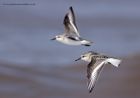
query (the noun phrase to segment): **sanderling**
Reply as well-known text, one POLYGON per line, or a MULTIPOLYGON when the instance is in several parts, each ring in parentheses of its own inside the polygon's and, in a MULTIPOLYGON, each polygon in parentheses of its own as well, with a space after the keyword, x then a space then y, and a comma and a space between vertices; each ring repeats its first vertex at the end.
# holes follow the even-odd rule
POLYGON ((111 64, 115 66, 116 67, 118 67, 120 64, 121 62, 122 61, 113 57, 106 56, 102 54, 97 53, 97 52, 90 51, 82 55, 81 56, 81 57, 74 61, 81 60, 83 60, 89 62, 88 66, 87 67, 87 71, 88 85, 89 93, 91 93, 94 87, 98 77, 102 69, 105 64, 111 64))
POLYGON ((72 7, 70 7, 69 10, 69 12, 65 15, 63 23, 64 25, 64 33, 60 35, 58 35, 53 38, 52 39, 52 40, 56 40, 62 43, 69 45, 80 45, 89 46, 93 43, 90 41, 88 41, 80 37, 80 35, 78 31, 78 29, 76 25, 75 15, 72 7))

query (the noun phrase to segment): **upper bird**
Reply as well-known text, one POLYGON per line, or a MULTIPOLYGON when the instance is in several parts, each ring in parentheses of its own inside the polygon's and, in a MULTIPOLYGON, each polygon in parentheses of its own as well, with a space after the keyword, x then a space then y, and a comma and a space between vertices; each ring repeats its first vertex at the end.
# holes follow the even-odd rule
POLYGON ((94 87, 98 77, 102 69, 105 64, 111 64, 115 66, 116 67, 118 67, 120 65, 121 61, 122 60, 117 59, 112 57, 106 56, 102 54, 97 53, 97 52, 90 51, 82 55, 81 56, 81 57, 74 61, 81 60, 79 59, 89 62, 88 66, 87 67, 87 71, 88 85, 89 93, 91 93, 94 87))
POLYGON ((80 37, 80 35, 78 31, 78 29, 76 25, 76 22, 74 21, 76 21, 74 12, 72 6, 69 8, 69 12, 65 15, 63 23, 64 25, 64 33, 60 35, 58 35, 53 38, 52 39, 52 40, 56 40, 62 43, 69 45, 80 45, 89 46, 93 43, 90 41, 88 41, 80 37))

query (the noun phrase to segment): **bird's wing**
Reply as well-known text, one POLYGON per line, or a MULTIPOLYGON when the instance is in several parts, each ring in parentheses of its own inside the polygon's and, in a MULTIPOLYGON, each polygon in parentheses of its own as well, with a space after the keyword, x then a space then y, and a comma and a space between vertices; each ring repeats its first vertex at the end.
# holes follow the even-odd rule
POLYGON ((80 37, 80 35, 78 31, 78 29, 76 25, 75 15, 72 7, 70 7, 69 10, 69 12, 65 15, 63 23, 65 27, 65 33, 70 35, 73 34, 71 35, 75 35, 79 37, 80 37))
POLYGON ((90 94, 95 86, 95 84, 100 73, 102 68, 103 68, 104 62, 105 64, 105 59, 98 60, 92 59, 92 61, 88 64, 87 71, 88 85, 89 92, 90 94))

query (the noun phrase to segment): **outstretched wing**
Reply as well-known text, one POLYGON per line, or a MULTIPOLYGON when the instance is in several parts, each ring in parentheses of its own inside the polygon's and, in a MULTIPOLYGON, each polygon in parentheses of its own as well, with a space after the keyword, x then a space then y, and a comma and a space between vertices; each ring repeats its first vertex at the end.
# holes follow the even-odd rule
POLYGON ((103 67, 105 60, 104 59, 100 60, 91 59, 93 60, 88 64, 87 71, 88 85, 89 92, 90 94, 95 86, 95 84, 100 73, 102 68, 103 68, 103 67))
POLYGON ((65 32, 66 34, 75 35, 79 37, 80 37, 76 24, 75 15, 72 7, 70 7, 69 10, 69 12, 65 15, 63 23, 65 27, 65 32))

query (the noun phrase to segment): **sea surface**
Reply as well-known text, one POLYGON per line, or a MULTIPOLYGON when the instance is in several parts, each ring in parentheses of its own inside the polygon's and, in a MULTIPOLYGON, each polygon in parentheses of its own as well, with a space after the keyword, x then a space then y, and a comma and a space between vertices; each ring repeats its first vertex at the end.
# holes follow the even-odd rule
POLYGON ((0 5, 0 55, 0 60, 7 61, 12 63, 27 64, 36 64, 45 65, 49 64, 60 65, 71 63, 73 59, 85 52, 92 50, 110 55, 121 57, 119 56, 126 56, 135 53, 140 52, 140 5, 139 7, 140 1, 138 0, 102 0, 96 1, 98 0, 88 1, 73 1, 75 0, 69 1, 61 0, 57 2, 53 0, 19 0, 1 0, 0 5), (76 22, 81 36, 94 42, 94 44, 90 47, 79 46, 77 47, 64 45, 55 41, 51 41, 50 39, 59 34, 63 33, 64 28, 63 23, 63 19, 68 10, 69 6, 73 6, 76 16, 76 22), (31 4, 35 5, 3 5, 6 4, 15 4, 25 4, 23 3, 31 4))
POLYGON ((138 70, 139 66, 139 62, 140 56, 137 59, 138 64, 135 64, 135 59, 132 57, 131 61, 133 64, 128 64, 131 62, 126 58, 133 56, 138 55, 140 54, 140 0, 95 0, 77 1, 73 0, 69 1, 63 0, 55 1, 57 0, 1 0, 0 3, 0 77, 0 98, 67 98, 86 98, 90 97, 103 98, 139 98, 140 88, 138 81, 140 81, 140 74, 138 70), (108 67, 103 71, 103 75, 97 84, 97 88, 93 94, 88 94, 86 82, 86 66, 83 66, 87 64, 81 61, 75 63, 74 60, 76 59, 83 53, 91 50, 120 58, 125 59, 122 64, 129 67, 121 67, 118 69, 112 67, 108 67), (62 44, 56 41, 51 41, 50 39, 59 34, 63 33, 64 28, 63 23, 63 19, 68 10, 72 5, 75 12, 77 26, 81 36, 94 42, 91 47, 79 46, 70 46, 62 44), (126 86, 122 87, 121 88, 126 82, 126 86), (131 82, 127 84, 128 80, 131 82), (130 65, 136 65, 133 67, 130 65))

